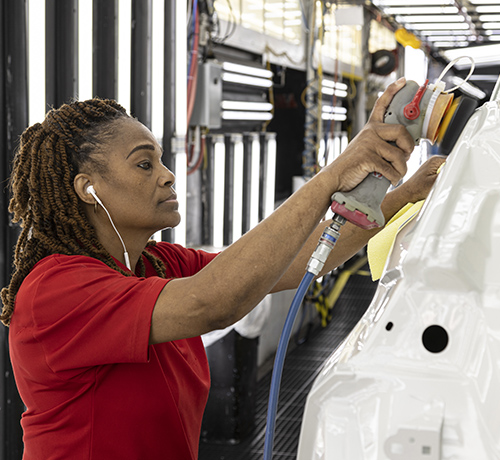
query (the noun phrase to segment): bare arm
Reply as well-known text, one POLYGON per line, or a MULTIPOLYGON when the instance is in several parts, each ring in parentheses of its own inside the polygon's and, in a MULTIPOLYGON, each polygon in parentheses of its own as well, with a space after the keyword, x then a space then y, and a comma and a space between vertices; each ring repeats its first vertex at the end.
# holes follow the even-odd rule
POLYGON ((193 276, 170 281, 159 295, 153 312, 150 342, 155 343, 195 336, 230 325, 245 315, 269 293, 286 272, 322 219, 330 203, 330 197, 336 191, 348 191, 363 180, 369 172, 378 171, 393 183, 397 183, 406 171, 406 162, 413 148, 413 140, 403 126, 383 124, 383 114, 393 96, 403 85, 405 81, 391 84, 376 105, 370 121, 363 130, 351 143, 342 155, 303 186, 270 216, 224 251, 205 268, 193 276), (398 145, 391 145, 386 141, 394 141, 398 145))
MULTIPOLYGON (((434 156, 424 163, 414 175, 404 184, 387 194, 381 205, 386 223, 404 206, 408 203, 414 203, 426 198, 437 176, 437 172, 441 164, 445 161, 445 157, 434 156)), ((384 227, 364 230, 348 222, 342 227, 340 238, 331 253, 322 271, 320 277, 348 260, 367 244, 369 240, 379 232, 384 227)), ((331 224, 331 219, 319 224, 305 244, 287 271, 272 290, 272 292, 296 288, 304 275, 309 258, 315 249, 319 239, 325 227, 331 224)))

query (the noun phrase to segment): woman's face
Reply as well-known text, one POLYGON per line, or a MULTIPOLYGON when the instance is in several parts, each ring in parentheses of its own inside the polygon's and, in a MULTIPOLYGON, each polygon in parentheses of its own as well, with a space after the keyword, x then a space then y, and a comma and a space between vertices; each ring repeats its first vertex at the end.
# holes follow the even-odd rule
POLYGON ((143 233, 149 237, 155 232, 164 228, 177 226, 180 221, 175 191, 172 187, 175 181, 175 176, 161 162, 162 150, 152 133, 141 123, 131 118, 121 118, 112 124, 114 133, 102 146, 102 155, 106 164, 106 170, 105 174, 93 173, 92 178, 95 192, 111 215, 116 226, 124 233, 139 234, 143 233))

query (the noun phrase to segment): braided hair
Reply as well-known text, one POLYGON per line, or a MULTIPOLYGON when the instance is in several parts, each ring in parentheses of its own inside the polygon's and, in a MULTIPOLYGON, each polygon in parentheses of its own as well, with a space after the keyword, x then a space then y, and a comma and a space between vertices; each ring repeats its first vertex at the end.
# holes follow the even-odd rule
MULTIPOLYGON (((125 275, 131 274, 121 269, 99 241, 94 229, 87 220, 73 186, 74 177, 85 167, 99 172, 105 171, 106 163, 98 153, 103 145, 113 134, 112 125, 118 119, 128 117, 124 108, 114 101, 95 98, 87 101, 76 101, 49 112, 44 121, 27 128, 21 136, 19 148, 16 153, 10 182, 12 193, 9 210, 13 215, 12 222, 20 222, 21 228, 14 255, 14 269, 10 284, 1 291, 3 308, 0 319, 8 327, 14 308, 15 298, 22 282, 37 262, 50 254, 83 255, 96 258, 125 275)), ((165 277, 165 266, 160 260, 145 250, 142 254, 150 261, 159 276, 165 277)), ((141 257, 139 264, 140 275, 145 276, 145 267, 141 257)))

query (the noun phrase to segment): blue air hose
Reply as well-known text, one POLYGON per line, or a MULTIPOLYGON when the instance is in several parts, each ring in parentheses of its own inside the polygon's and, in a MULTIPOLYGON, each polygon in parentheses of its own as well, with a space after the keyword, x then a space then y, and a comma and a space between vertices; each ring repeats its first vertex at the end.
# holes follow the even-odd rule
POLYGON ((318 246, 311 257, 308 264, 307 270, 297 290, 286 318, 278 346, 275 358, 271 383, 268 405, 267 421, 264 446, 264 460, 271 460, 273 451, 274 437, 278 400, 282 375, 286 353, 292 330, 298 312, 309 286, 313 280, 320 272, 329 254, 333 248, 340 234, 339 233, 341 226, 347 221, 342 216, 335 214, 331 225, 325 229, 319 240, 318 246))
POLYGON ((265 435, 264 456, 265 460, 272 458, 273 442, 274 435, 278 401, 282 374, 286 353, 294 322, 305 295, 309 286, 313 280, 315 275, 310 272, 306 272, 297 290, 286 318, 276 353, 272 376, 268 407, 266 431, 265 435))

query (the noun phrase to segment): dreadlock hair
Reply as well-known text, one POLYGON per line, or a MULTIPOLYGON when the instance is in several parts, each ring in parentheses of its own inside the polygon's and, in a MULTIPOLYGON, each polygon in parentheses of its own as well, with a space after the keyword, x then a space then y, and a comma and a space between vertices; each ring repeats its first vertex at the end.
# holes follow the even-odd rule
MULTIPOLYGON (((102 172, 106 166, 98 152, 103 145, 113 134, 112 124, 119 119, 129 117, 123 107, 113 100, 95 98, 87 101, 76 101, 51 110, 41 124, 37 123, 25 130, 21 136, 19 147, 15 155, 10 183, 12 194, 9 210, 13 214, 12 222, 20 222, 21 228, 14 255, 14 269, 9 285, 1 290, 3 308, 0 319, 8 327, 13 313, 15 298, 22 282, 37 262, 50 254, 84 255, 98 259, 125 275, 131 274, 122 270, 98 240, 94 229, 87 220, 73 186, 74 177, 85 167, 102 172)), ((165 277, 165 266, 160 260, 145 250, 142 254, 150 261, 159 276, 165 277)), ((145 267, 141 257, 138 270, 144 275, 145 267)))

